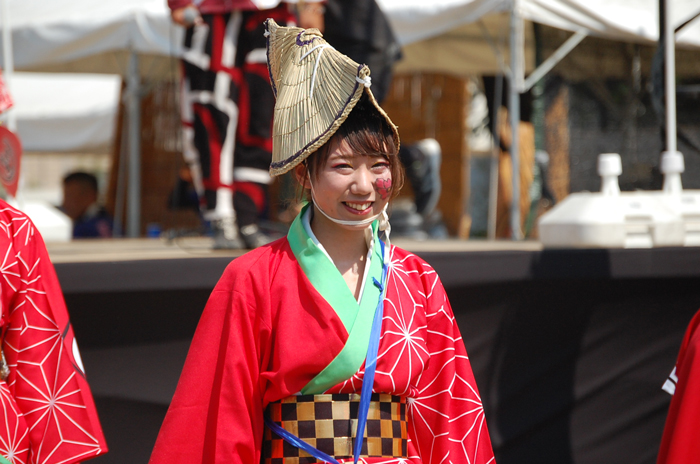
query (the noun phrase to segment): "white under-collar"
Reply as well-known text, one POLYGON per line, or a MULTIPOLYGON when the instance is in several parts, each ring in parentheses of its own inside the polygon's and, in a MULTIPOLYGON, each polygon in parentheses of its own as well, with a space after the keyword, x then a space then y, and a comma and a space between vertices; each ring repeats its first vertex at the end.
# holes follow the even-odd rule
MULTIPOLYGON (((370 224, 365 230, 365 238, 368 249, 360 292, 357 298, 358 303, 361 301, 364 289, 369 272, 374 244, 374 230, 370 224)), ((313 212, 313 204, 302 214, 301 220, 303 227, 308 235, 314 243, 325 255, 331 262, 335 265, 331 257, 317 238, 313 232, 310 223, 313 212)))

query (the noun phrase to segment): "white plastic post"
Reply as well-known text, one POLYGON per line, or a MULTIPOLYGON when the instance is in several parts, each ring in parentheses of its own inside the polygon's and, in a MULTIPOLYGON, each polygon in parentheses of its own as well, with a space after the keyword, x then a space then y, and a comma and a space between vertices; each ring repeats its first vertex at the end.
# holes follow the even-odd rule
POLYGON ((681 194, 683 189, 681 179, 681 175, 684 171, 684 158, 681 152, 677 151, 666 151, 662 153, 661 162, 661 171, 664 175, 663 192, 667 194, 681 194))
POLYGON ((618 180, 618 176, 622 174, 622 167, 620 154, 615 153, 605 153, 599 155, 597 169, 602 181, 601 186, 601 194, 605 196, 619 196, 620 192, 618 180))

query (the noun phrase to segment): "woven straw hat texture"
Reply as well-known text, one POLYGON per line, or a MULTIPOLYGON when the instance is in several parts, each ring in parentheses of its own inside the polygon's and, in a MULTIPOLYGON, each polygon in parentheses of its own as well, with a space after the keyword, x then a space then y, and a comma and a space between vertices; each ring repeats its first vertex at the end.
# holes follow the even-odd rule
POLYGON ((276 97, 273 127, 273 151, 270 172, 275 177, 292 169, 329 140, 345 120, 365 90, 374 105, 392 129, 397 147, 399 143, 397 128, 377 103, 370 90, 369 67, 358 64, 329 45, 318 30, 279 26, 271 18, 266 21, 267 32, 267 55, 272 87, 276 97))

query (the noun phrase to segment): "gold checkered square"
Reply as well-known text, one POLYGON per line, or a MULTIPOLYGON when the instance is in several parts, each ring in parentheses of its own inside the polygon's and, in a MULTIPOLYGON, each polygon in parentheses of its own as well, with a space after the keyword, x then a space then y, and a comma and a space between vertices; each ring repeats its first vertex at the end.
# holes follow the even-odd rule
MULTIPOLYGON (((352 457, 354 437, 357 429, 357 420, 360 394, 332 394, 330 395, 302 395, 294 396, 269 404, 266 413, 269 418, 287 430, 321 451, 338 459, 352 457)), ((361 457, 407 457, 406 398, 383 394, 372 394, 362 448, 361 457)), ((309 464, 317 462, 315 458, 287 443, 266 427, 264 434, 262 454, 262 464, 309 464)))

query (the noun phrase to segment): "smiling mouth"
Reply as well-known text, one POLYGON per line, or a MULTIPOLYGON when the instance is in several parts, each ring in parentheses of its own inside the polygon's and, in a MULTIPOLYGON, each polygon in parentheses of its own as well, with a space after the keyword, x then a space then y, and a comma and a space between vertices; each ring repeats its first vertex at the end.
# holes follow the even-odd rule
POLYGON ((371 207, 373 203, 360 203, 344 202, 345 205, 352 209, 359 211, 364 211, 371 207))

